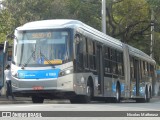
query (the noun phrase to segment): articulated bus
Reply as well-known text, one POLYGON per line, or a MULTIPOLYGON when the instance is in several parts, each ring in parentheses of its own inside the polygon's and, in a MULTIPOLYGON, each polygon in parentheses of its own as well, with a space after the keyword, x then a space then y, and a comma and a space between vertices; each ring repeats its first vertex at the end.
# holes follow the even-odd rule
POLYGON ((44 99, 69 99, 71 103, 87 103, 93 100, 103 100, 107 102, 119 102, 124 99, 132 99, 138 102, 148 102, 152 96, 153 85, 155 78, 155 67, 156 63, 153 59, 143 52, 103 33, 77 20, 63 19, 56 19, 54 20, 46 20, 31 22, 25 24, 15 29, 14 36, 14 41, 11 67, 12 73, 12 91, 15 96, 31 97, 34 104, 35 103, 43 103, 44 99))

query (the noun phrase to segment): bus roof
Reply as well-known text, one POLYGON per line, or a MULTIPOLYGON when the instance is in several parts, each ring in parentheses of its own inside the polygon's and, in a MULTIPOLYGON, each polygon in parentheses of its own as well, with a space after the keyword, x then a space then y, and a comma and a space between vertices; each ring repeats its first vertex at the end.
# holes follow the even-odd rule
POLYGON ((101 32, 81 22, 81 21, 69 19, 55 19, 53 20, 47 20, 35 21, 27 23, 22 26, 17 28, 17 30, 31 30, 44 29, 48 29, 65 28, 71 28, 83 31, 85 31, 86 34, 88 32, 90 34, 91 34, 95 36, 95 35, 99 38, 100 42, 106 43, 112 45, 110 46, 115 46, 117 49, 118 47, 122 49, 122 42, 101 32))
POLYGON ((148 55, 140 50, 129 45, 127 46, 129 46, 129 50, 130 54, 136 56, 136 57, 144 59, 154 64, 156 63, 155 60, 154 60, 148 55))
POLYGON ((83 23, 77 20, 67 19, 55 19, 53 20, 45 20, 37 21, 29 22, 25 24, 24 25, 17 28, 19 30, 28 30, 41 29, 45 29, 60 28, 64 28, 74 26, 79 24, 83 24, 83 23))
MULTIPOLYGON (((63 28, 71 28, 84 31, 87 33, 91 34, 95 36, 99 39, 99 41, 106 44, 113 45, 113 47, 120 48, 121 48, 121 51, 124 43, 123 43, 120 41, 95 29, 81 22, 81 21, 69 19, 55 19, 53 20, 47 20, 35 21, 27 23, 22 26, 18 27, 17 30, 29 30, 46 29, 63 28)), ((129 53, 134 56, 144 59, 152 63, 155 63, 155 61, 149 56, 145 53, 129 45, 128 44, 129 49, 129 53)))

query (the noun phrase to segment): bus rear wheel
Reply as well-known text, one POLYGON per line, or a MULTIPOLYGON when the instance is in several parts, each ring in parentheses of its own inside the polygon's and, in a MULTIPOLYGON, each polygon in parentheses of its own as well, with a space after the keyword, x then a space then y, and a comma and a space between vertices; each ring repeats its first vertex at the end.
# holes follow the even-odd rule
POLYGON ((93 87, 90 82, 87 84, 87 89, 86 102, 90 102, 93 96, 93 87))
POLYGON ((147 97, 148 95, 147 99, 147 102, 150 102, 151 96, 151 91, 149 89, 148 93, 147 97))
POLYGON ((118 85, 116 88, 116 96, 113 101, 113 102, 118 103, 120 102, 121 93, 120 92, 120 87, 118 85))
MULTIPOLYGON (((148 95, 148 91, 147 87, 146 87, 144 95, 144 98, 137 98, 136 101, 138 103, 142 103, 149 102, 150 99, 148 95)), ((149 94, 150 94, 150 93, 149 92, 149 94)))
POLYGON ((148 102, 148 90, 146 86, 144 98, 142 98, 142 102, 148 102))
POLYGON ((43 97, 33 96, 32 97, 32 102, 35 103, 43 103, 44 102, 44 98, 43 97))

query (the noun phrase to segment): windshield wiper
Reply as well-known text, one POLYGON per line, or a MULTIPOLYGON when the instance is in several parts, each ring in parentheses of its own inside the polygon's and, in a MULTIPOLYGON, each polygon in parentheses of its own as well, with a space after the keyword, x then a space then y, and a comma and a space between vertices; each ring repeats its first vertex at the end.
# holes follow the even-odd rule
POLYGON ((31 55, 28 59, 21 67, 21 69, 25 69, 23 68, 29 63, 31 59, 34 55, 35 54, 35 50, 34 50, 31 55))
MULTIPOLYGON (((31 55, 28 59, 21 67, 21 69, 25 69, 23 68, 29 63, 31 59, 34 55, 36 51, 37 50, 34 50, 31 55)), ((40 56, 44 58, 50 65, 53 65, 50 60, 48 60, 48 59, 45 55, 41 53, 41 49, 40 52, 40 56)), ((55 66, 51 66, 53 67, 55 66)))
MULTIPOLYGON (((51 65, 53 65, 50 60, 48 60, 48 59, 45 55, 41 53, 41 50, 40 52, 40 56, 41 56, 51 65)), ((54 67, 55 66, 53 66, 53 67, 54 67)))

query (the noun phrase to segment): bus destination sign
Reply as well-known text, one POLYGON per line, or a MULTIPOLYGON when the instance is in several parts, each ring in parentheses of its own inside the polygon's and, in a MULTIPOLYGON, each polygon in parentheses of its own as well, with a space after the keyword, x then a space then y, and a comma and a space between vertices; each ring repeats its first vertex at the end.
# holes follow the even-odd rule
POLYGON ((33 33, 32 36, 33 39, 37 39, 50 38, 52 37, 52 33, 50 32, 42 32, 40 33, 33 33))

